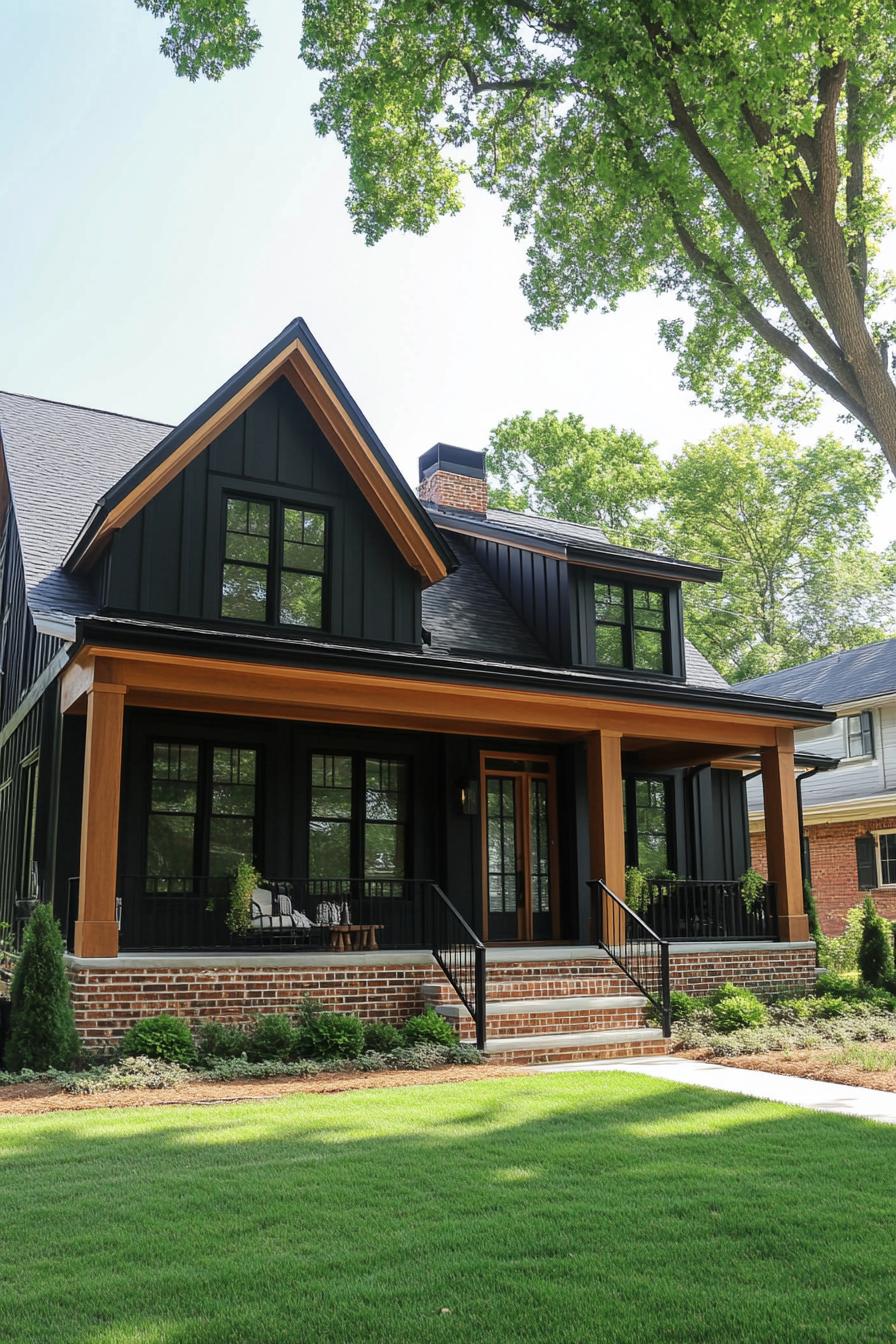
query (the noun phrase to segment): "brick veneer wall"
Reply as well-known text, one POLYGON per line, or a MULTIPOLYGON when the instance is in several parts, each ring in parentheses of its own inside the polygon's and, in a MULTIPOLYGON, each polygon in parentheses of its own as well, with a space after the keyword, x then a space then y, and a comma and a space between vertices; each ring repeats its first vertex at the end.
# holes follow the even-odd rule
MULTIPOLYGON (((840 822, 805 826, 809 843, 812 884, 822 932, 835 937, 843 932, 847 912, 862 901, 866 893, 859 890, 854 839, 870 831, 896 830, 896 816, 861 821, 840 822)), ((879 913, 892 920, 896 920, 896 888, 887 887, 871 891, 879 913)), ((764 875, 767 871, 765 835, 750 833, 753 866, 764 875)))
MULTIPOLYGON (((439 980, 441 974, 427 956, 409 960, 310 965, 298 958, 290 963, 214 961, 196 962, 156 959, 89 962, 70 959, 68 968, 77 1028, 84 1042, 92 1049, 111 1047, 133 1021, 165 1011, 197 1023, 201 1019, 244 1023, 260 1012, 296 1012, 303 995, 310 994, 332 1009, 355 1012, 363 1018, 400 1023, 423 1006, 423 985, 439 980)), ((778 944, 749 947, 674 950, 671 959, 672 987, 700 995, 729 980, 762 991, 784 992, 810 987, 815 975, 814 946, 778 944)), ((516 987, 522 972, 531 984, 525 995, 537 996, 539 980, 551 984, 551 993, 558 993, 558 966, 577 972, 563 977, 570 993, 585 992, 580 979, 592 969, 599 973, 591 992, 618 993, 622 986, 611 963, 603 957, 573 962, 488 962, 490 996, 499 997, 494 977, 506 977, 516 987)))

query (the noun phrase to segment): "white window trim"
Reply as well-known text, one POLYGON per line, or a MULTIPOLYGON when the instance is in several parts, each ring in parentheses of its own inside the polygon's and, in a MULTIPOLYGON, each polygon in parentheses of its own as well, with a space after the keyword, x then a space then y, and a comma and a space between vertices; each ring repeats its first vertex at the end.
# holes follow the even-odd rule
POLYGON ((871 832, 875 841, 875 855, 877 882, 877 889, 891 889, 896 888, 896 882, 884 883, 882 876, 881 853, 880 837, 885 836, 896 835, 896 830, 892 829, 885 830, 875 830, 871 832))

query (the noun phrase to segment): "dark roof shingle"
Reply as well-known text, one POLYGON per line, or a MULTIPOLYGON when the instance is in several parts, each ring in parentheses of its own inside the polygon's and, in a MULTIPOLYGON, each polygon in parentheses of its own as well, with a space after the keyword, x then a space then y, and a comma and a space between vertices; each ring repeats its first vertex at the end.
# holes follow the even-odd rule
POLYGON ((832 705, 896 692, 896 639, 889 639, 832 654, 818 660, 771 673, 736 684, 736 690, 773 697, 809 701, 826 705, 832 705))

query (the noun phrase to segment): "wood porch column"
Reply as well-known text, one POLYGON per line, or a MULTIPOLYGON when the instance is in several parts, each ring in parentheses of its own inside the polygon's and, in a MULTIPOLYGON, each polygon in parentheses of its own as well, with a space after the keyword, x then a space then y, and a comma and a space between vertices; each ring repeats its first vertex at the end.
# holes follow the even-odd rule
POLYGON ((790 942, 807 940, 809 936, 808 920, 804 910, 799 819, 794 763, 794 735, 792 729, 778 728, 776 732, 777 742, 775 746, 761 748, 760 753, 762 777, 769 881, 776 884, 776 898, 780 940, 790 942))
MULTIPOLYGON (((589 832, 591 868, 589 878, 601 878, 615 895, 625 900, 625 856, 621 746, 621 732, 600 729, 586 736, 589 832)), ((615 911, 607 908, 608 902, 604 909, 605 941, 613 942, 622 941, 622 927, 615 911)))
POLYGON ((122 685, 94 682, 88 690, 80 856, 79 909, 74 931, 74 954, 83 957, 116 957, 118 950, 118 929, 116 919, 119 811, 122 761, 123 711, 126 687, 122 685))

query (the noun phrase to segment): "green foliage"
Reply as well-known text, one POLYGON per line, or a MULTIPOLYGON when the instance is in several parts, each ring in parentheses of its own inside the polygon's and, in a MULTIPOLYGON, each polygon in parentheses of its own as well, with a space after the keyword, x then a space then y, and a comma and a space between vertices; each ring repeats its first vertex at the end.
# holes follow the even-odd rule
POLYGON ((197 1034, 196 1049, 200 1061, 237 1058, 247 1052, 248 1043, 245 1031, 239 1026, 235 1024, 208 1021, 202 1023, 197 1034))
POLYGON ((74 1024, 64 960, 64 950, 59 928, 49 905, 38 904, 25 929, 21 954, 17 962, 10 987, 11 1015, 10 1032, 4 1055, 7 1068, 14 1071, 25 1068, 40 1071, 52 1068, 67 1069, 76 1059, 80 1046, 74 1024))
POLYGON ((746 988, 728 983, 707 998, 712 1007, 712 1020, 717 1031, 725 1033, 743 1028, 762 1026, 767 1022, 768 1014, 766 1007, 753 992, 746 988))
POLYGON ((690 995, 683 991, 672 990, 670 994, 670 1001, 672 1021, 684 1022, 692 1019, 695 1013, 702 1005, 702 1001, 698 998, 690 995))
POLYGON ((246 935, 251 929, 251 907, 252 893, 262 880, 259 872, 247 859, 241 859, 233 872, 229 896, 229 903, 226 921, 229 932, 238 935, 246 935))
POLYGON ((650 890, 647 876, 638 866, 627 866, 625 872, 625 901, 634 912, 640 913, 647 908, 650 902, 650 890))
POLYGON ((352 1059, 361 1054, 365 1047, 364 1025, 358 1017, 352 1014, 321 1011, 314 1014, 303 1028, 303 1047, 312 1059, 352 1059))
POLYGON ((863 979, 868 985, 881 986, 894 975, 893 932, 891 924, 879 915, 872 897, 867 894, 863 904, 862 935, 858 953, 858 964, 863 979))
POLYGON ((193 1080, 191 1072, 180 1063, 145 1055, 126 1057, 110 1065, 91 1068, 79 1073, 69 1074, 62 1083, 63 1091, 78 1094, 92 1094, 118 1090, 152 1090, 181 1086, 193 1080))
POLYGON ((245 1048, 249 1059, 253 1061, 290 1060, 300 1052, 301 1044, 300 1032, 287 1015, 278 1013, 258 1015, 249 1032, 245 1048))
POLYGON ((761 874, 751 867, 743 875, 741 879, 741 894, 743 903, 747 911, 752 913, 760 903, 764 895, 766 882, 761 874))
POLYGON ((160 45, 161 53, 172 60, 179 74, 194 82, 200 75, 212 80, 219 80, 226 70, 246 67, 261 44, 261 33, 248 16, 247 0, 160 0, 136 0, 138 7, 149 11, 154 17, 167 19, 168 23, 160 45))
POLYGON ((124 1034, 118 1047, 122 1058, 140 1056, 177 1064, 190 1064, 195 1057, 195 1050, 189 1026, 184 1019, 167 1014, 162 1014, 138 1020, 124 1034))
POLYGON ((364 1050, 380 1053, 386 1053, 401 1046, 403 1041, 402 1033, 398 1028, 387 1022, 370 1021, 364 1023, 364 1050))
POLYGON ((803 884, 804 900, 804 908, 807 915, 810 935, 816 942, 820 942, 824 937, 821 930, 816 903, 812 886, 809 880, 805 879, 803 884))
POLYGON ((410 1017, 402 1030, 405 1042, 412 1046, 426 1043, 449 1046, 457 1044, 457 1033, 447 1020, 428 1006, 422 1014, 410 1017))
POLYGON ((858 905, 847 911, 844 933, 837 937, 824 938, 818 947, 819 960, 826 970, 836 973, 846 973, 858 971, 858 954, 863 932, 863 907, 858 905))
POLYGON ((831 970, 824 970, 816 977, 815 988, 816 994, 821 995, 829 994, 846 999, 859 999, 865 996, 866 989, 856 972, 842 972, 831 970))
POLYGON ((892 552, 882 556, 870 549, 869 514, 881 497, 883 468, 860 448, 827 436, 810 446, 801 446, 791 436, 756 426, 728 426, 703 441, 685 446, 668 470, 661 525, 672 547, 692 558, 723 565, 723 580, 687 593, 686 631, 705 655, 727 675, 740 680, 878 639, 895 628, 893 597, 896 566, 892 552))
POLYGON ((613 542, 647 541, 645 511, 661 492, 664 470, 652 446, 632 431, 587 427, 581 416, 570 414, 562 418, 550 410, 535 419, 529 412, 501 421, 491 432, 487 457, 492 505, 602 527, 613 542))

